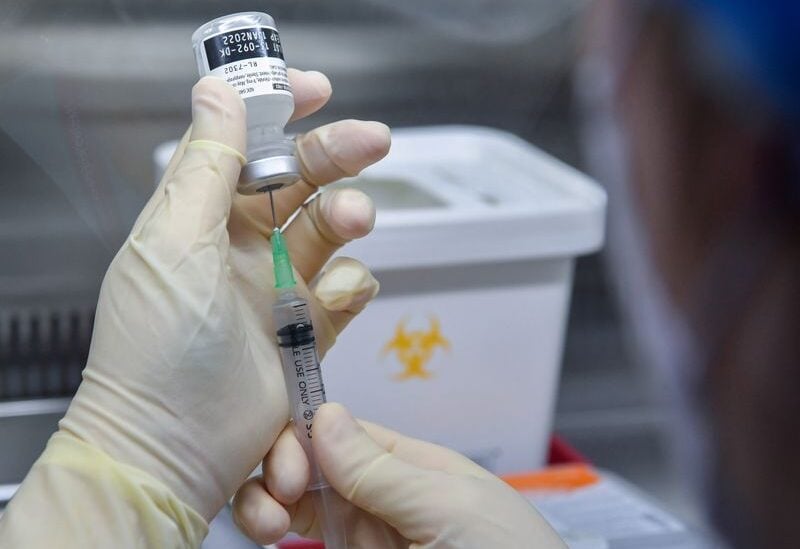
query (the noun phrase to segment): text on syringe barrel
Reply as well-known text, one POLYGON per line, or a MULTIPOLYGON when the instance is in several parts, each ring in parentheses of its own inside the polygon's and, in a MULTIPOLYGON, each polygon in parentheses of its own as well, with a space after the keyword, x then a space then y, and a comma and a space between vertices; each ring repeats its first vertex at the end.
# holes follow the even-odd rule
MULTIPOLYGON (((312 472, 309 489, 313 489, 327 485, 313 460, 313 451, 311 444, 313 423, 316 413, 320 406, 326 402, 325 390, 321 374, 313 328, 309 320, 284 325, 278 329, 277 336, 283 367, 291 414, 297 436, 312 464, 312 472)), ((296 310, 301 319, 306 318, 307 305, 295 304, 296 310)))

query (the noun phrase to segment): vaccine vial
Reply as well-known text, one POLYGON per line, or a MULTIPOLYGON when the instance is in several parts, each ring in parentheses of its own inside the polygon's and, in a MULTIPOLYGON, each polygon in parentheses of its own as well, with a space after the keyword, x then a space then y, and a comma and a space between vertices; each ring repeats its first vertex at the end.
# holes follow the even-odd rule
POLYGON ((274 191, 293 183, 300 178, 299 164, 295 156, 295 143, 284 136, 284 128, 294 110, 294 102, 279 34, 274 19, 266 13, 254 12, 242 12, 221 17, 204 24, 193 33, 192 41, 200 77, 209 75, 221 78, 236 89, 244 100, 247 108, 247 164, 243 167, 238 184, 239 193, 246 194, 274 191))

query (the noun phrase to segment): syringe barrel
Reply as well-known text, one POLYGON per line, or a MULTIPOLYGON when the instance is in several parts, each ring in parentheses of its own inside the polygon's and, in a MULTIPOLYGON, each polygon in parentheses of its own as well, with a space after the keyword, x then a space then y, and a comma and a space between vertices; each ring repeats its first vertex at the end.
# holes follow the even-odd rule
POLYGON ((273 312, 291 415, 297 437, 306 453, 310 466, 310 478, 308 490, 312 492, 312 498, 317 518, 321 527, 326 549, 347 549, 345 522, 347 504, 326 481, 315 459, 312 444, 312 427, 317 410, 326 400, 309 306, 306 300, 299 297, 291 290, 281 290, 273 308, 273 312))
POLYGON ((345 500, 330 486, 322 486, 312 493, 313 505, 325 544, 325 549, 344 549, 348 547, 347 539, 346 520, 350 504, 345 500))
POLYGON ((309 306, 306 300, 299 297, 290 291, 283 291, 273 308, 273 312, 291 416, 297 437, 305 451, 311 467, 310 491, 328 485, 317 466, 312 447, 312 429, 316 413, 320 406, 326 402, 325 390, 322 378, 309 306))

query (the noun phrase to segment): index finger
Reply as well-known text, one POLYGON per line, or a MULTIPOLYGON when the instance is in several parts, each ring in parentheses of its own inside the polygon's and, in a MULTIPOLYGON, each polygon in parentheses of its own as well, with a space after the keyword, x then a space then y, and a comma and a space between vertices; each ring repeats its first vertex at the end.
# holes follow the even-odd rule
POLYGON ((323 73, 316 71, 303 71, 290 68, 288 71, 288 77, 291 85, 294 98, 295 108, 290 121, 298 120, 310 115, 322 108, 329 100, 332 94, 332 89, 330 81, 323 73))

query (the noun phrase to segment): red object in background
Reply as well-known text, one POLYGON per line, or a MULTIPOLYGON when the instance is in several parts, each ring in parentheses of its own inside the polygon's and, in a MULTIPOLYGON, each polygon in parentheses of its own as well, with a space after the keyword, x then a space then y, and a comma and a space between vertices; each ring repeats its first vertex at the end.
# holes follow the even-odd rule
MULTIPOLYGON (((553 436, 551 439, 547 459, 548 465, 585 464, 589 463, 587 459, 558 436, 553 436)), ((324 544, 320 542, 300 540, 282 542, 278 545, 280 549, 324 549, 324 544)))
POLYGON ((278 544, 279 549, 325 549, 323 543, 314 541, 296 540, 298 541, 292 541, 282 542, 278 544))
POLYGON ((559 437, 555 435, 551 438, 547 461, 548 465, 579 464, 588 464, 589 462, 585 457, 559 437))

